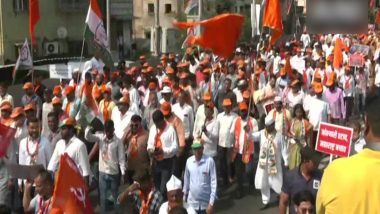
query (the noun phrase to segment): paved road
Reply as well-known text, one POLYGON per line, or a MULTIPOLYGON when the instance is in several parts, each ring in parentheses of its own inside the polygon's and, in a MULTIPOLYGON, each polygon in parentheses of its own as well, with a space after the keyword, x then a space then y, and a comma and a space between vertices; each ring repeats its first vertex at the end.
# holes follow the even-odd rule
POLYGON ((236 183, 226 190, 217 201, 215 205, 215 213, 220 214, 251 213, 273 214, 278 213, 278 202, 276 202, 277 198, 276 194, 271 194, 271 199, 270 208, 264 210, 260 210, 261 206, 262 206, 260 190, 255 190, 255 188, 246 186, 243 198, 235 199, 233 194, 236 187, 236 183))

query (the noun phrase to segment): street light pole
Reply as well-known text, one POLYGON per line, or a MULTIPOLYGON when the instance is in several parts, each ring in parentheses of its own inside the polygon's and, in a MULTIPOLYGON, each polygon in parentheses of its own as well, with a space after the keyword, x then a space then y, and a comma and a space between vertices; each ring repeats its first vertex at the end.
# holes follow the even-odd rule
POLYGON ((110 0, 106 0, 106 12, 107 32, 106 30, 108 45, 107 43, 109 50, 111 50, 111 31, 110 27, 111 23, 110 8, 110 0))
POLYGON ((155 0, 155 38, 154 38, 155 40, 154 55, 157 56, 160 54, 160 28, 159 11, 159 0, 155 0))

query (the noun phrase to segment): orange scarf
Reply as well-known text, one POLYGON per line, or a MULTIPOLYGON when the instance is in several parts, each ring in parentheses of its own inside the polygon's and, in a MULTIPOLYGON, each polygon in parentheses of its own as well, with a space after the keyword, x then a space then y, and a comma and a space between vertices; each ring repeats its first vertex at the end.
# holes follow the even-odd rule
POLYGON ((149 194, 147 199, 146 201, 144 195, 141 190, 139 192, 139 196, 141 203, 140 211, 139 214, 148 214, 149 212, 149 207, 152 201, 153 197, 153 195, 154 191, 152 190, 149 194))
POLYGON ((110 113, 109 108, 108 108, 111 101, 104 100, 103 113, 103 117, 104 121, 106 121, 110 119, 110 113))
MULTIPOLYGON (((253 142, 248 140, 248 133, 245 132, 244 137, 244 144, 242 153, 242 162, 246 164, 250 162, 252 152, 254 149, 254 144, 253 142)), ((239 152, 240 146, 240 141, 241 121, 241 117, 238 117, 235 124, 235 141, 233 155, 233 160, 235 159, 238 152, 239 152)), ((251 130, 253 129, 253 125, 251 120, 248 117, 248 121, 247 124, 251 130)))
POLYGON ((160 136, 161 138, 161 136, 163 132, 166 128, 167 124, 165 124, 164 128, 162 130, 157 128, 157 131, 155 139, 155 150, 161 151, 159 152, 160 153, 155 156, 156 160, 160 161, 164 159, 163 148, 162 150, 163 145, 160 136))
POLYGON ((131 160, 135 160, 138 156, 138 144, 137 140, 139 136, 140 132, 141 134, 142 129, 140 128, 137 132, 136 134, 131 137, 130 144, 128 148, 128 154, 129 154, 128 158, 131 160))
POLYGON ((85 98, 83 96, 87 97, 85 99, 86 102, 85 103, 87 106, 88 107, 96 113, 94 114, 98 114, 98 108, 95 100, 92 94, 93 86, 93 84, 91 83, 84 83, 81 89, 80 94, 81 99, 85 98))

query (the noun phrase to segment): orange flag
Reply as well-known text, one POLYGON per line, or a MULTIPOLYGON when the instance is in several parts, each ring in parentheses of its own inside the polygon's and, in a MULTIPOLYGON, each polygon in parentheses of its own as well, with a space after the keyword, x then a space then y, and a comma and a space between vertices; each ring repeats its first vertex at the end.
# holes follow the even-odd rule
POLYGON ((272 33, 270 43, 273 46, 283 33, 283 28, 281 11, 281 7, 280 0, 267 0, 266 3, 263 20, 263 26, 271 28, 273 32, 272 33))
POLYGON ((338 69, 342 67, 343 63, 343 56, 342 49, 345 47, 341 39, 339 38, 337 38, 335 42, 334 50, 334 54, 333 67, 336 69, 338 69))
POLYGON ((54 192, 52 202, 52 208, 55 210, 51 213, 59 213, 58 210, 67 214, 92 214, 93 210, 88 193, 88 189, 86 184, 74 161, 65 153, 60 158, 59 168, 57 174, 54 192))
POLYGON ((212 49, 215 54, 219 56, 227 58, 230 57, 234 50, 241 33, 244 17, 238 14, 221 14, 210 19, 202 21, 192 22, 174 22, 173 24, 177 27, 183 29, 192 28, 199 25, 204 29, 201 35, 197 37, 193 36, 190 38, 188 38, 188 44, 192 45, 196 44, 202 47, 212 49))

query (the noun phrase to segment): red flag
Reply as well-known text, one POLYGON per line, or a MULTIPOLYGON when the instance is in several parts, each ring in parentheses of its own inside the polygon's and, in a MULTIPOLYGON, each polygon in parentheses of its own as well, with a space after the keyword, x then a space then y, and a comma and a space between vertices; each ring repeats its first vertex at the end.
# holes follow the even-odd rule
POLYGON ((0 123, 0 158, 2 158, 5 156, 6 156, 8 148, 11 143, 12 139, 13 139, 16 132, 16 129, 14 129, 10 127, 4 125, 0 123))
POLYGON ((271 28, 273 31, 271 37, 271 42, 270 40, 271 45, 274 45, 279 38, 280 38, 283 33, 283 28, 281 10, 280 0, 267 0, 263 19, 263 26, 271 28))
POLYGON ((188 39, 191 45, 197 44, 203 47, 212 49, 215 54, 222 57, 228 58, 233 52, 236 46, 236 44, 240 36, 243 23, 244 17, 238 14, 221 14, 210 19, 202 21, 194 22, 174 22, 175 26, 182 29, 192 28, 198 25, 202 26, 204 32, 198 37, 193 37, 188 39))
POLYGON ((36 45, 35 32, 34 33, 35 26, 38 22, 40 18, 39 5, 39 0, 29 0, 29 29, 31 38, 31 42, 32 46, 34 46, 36 45))
POLYGON ((74 161, 66 153, 60 156, 60 161, 55 186, 52 202, 52 208, 58 209, 63 212, 69 214, 74 214, 78 213, 87 214, 92 214, 93 211, 88 192, 88 188, 81 174, 74 161))

